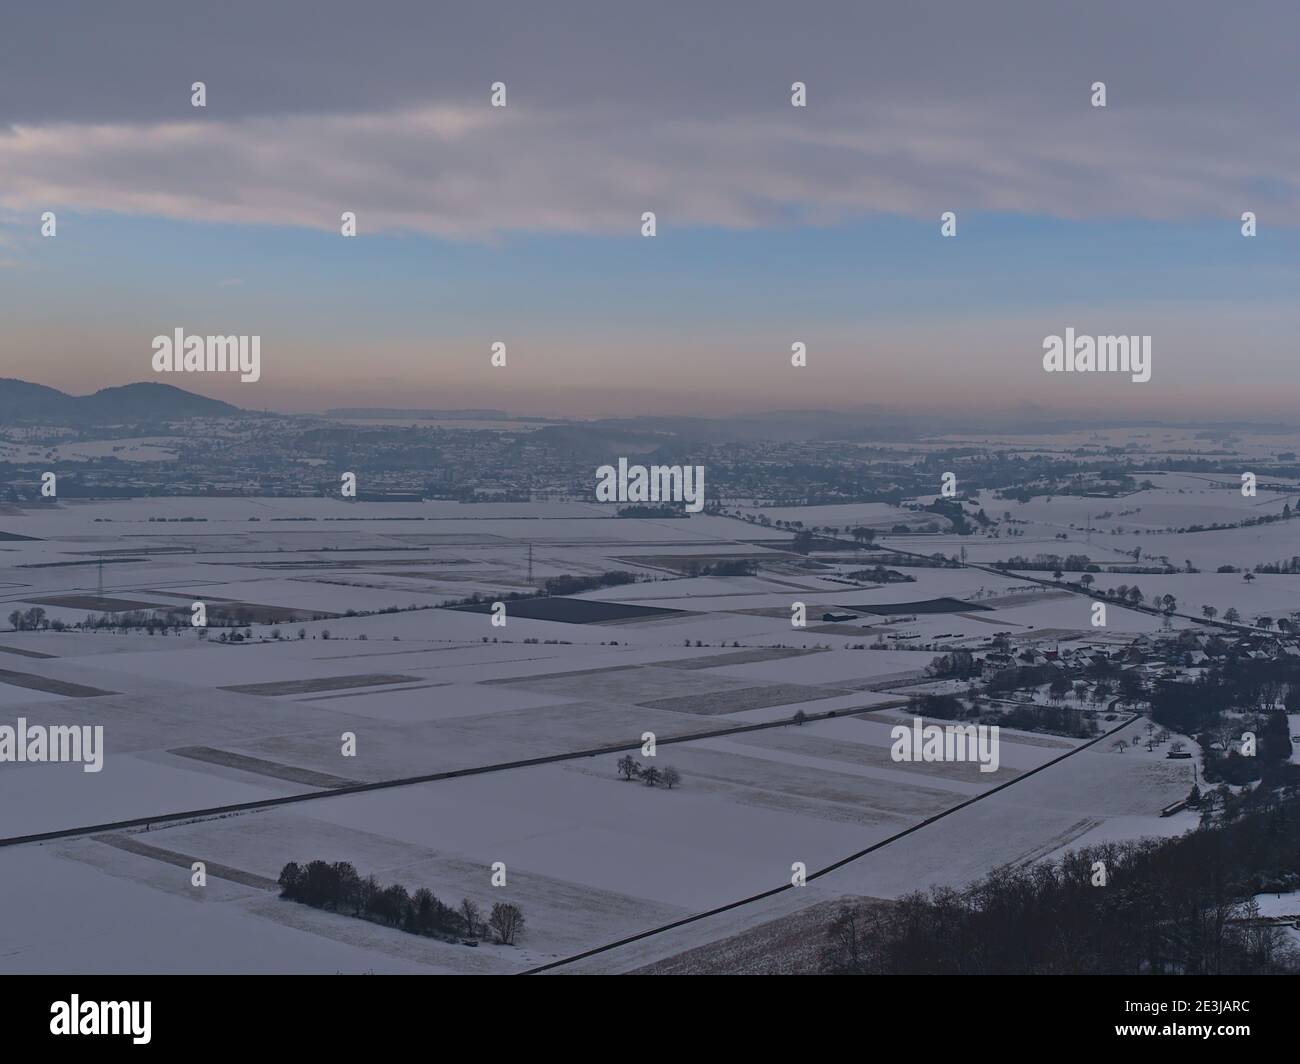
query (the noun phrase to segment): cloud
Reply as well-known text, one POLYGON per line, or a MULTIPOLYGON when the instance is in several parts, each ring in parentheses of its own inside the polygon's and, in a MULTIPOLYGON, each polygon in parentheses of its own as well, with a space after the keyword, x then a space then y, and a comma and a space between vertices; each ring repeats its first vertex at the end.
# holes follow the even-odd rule
POLYGON ((799 222, 824 225, 880 211, 934 219, 944 210, 998 210, 1072 218, 1235 219, 1244 208, 1258 211, 1265 225, 1300 218, 1300 146, 1260 115, 1253 126, 1234 112, 1199 107, 1090 107, 1083 90, 1072 110, 940 101, 890 102, 800 110, 787 107, 727 116, 635 118, 612 104, 545 110, 522 105, 435 105, 357 114, 300 114, 225 120, 203 116, 174 122, 20 125, 0 134, 0 207, 19 212, 66 209, 213 222, 337 230, 341 211, 357 211, 360 232, 407 232, 454 239, 489 240, 511 233, 637 234, 642 210, 656 211, 662 236, 683 225, 758 228, 799 222))
POLYGON ((388 231, 481 241, 516 232, 636 234, 642 210, 657 211, 662 236, 689 225, 752 228, 897 213, 934 220, 941 211, 1002 210, 1070 218, 1234 219, 1254 209, 1265 226, 1300 220, 1292 102, 1300 93, 1300 68, 1289 60, 1300 18, 1290 0, 1260 0, 1245 19, 1207 0, 1104 0, 1073 6, 1009 0, 917 0, 903 5, 865 5, 852 0, 745 0, 704 6, 664 0, 653 8, 558 0, 543 15, 532 0, 451 6, 416 0, 372 0, 362 18, 346 0, 226 0, 219 15, 158 0, 132 0, 133 20, 89 0, 49 0, 6 21, 7 38, 28 43, 0 63, 0 207, 105 211, 191 220, 337 230, 342 210, 358 212, 361 234, 388 231), (490 109, 489 85, 500 77, 509 85, 510 107, 490 109), (207 81, 209 108, 188 106, 191 81, 207 81), (789 85, 807 81, 809 107, 789 107, 789 85), (1091 83, 1107 81, 1109 107, 1088 106, 1091 83), (59 48, 44 47, 52 11, 59 12, 59 48))

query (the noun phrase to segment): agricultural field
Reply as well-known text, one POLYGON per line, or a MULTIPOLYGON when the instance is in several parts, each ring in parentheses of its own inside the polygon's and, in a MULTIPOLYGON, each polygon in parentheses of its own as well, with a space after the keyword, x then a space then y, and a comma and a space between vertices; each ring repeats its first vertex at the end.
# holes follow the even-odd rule
MULTIPOLYGON (((914 693, 965 689, 929 676, 936 654, 958 648, 1096 646, 1195 625, 1116 606, 1107 632, 1090 626, 1088 598, 1028 575, 963 566, 904 568, 906 583, 854 578, 882 551, 999 553, 1025 544, 949 535, 882 535, 874 548, 835 546, 806 557, 790 551, 790 534, 719 515, 672 521, 617 519, 587 503, 342 504, 324 499, 165 499, 77 503, 5 514, 0 530, 13 534, 0 557, 4 613, 43 609, 46 626, 0 634, 0 707, 29 725, 102 727, 103 770, 44 764, 0 765, 0 838, 32 841, 0 847, 0 875, 35 912, 106 907, 120 916, 80 945, 52 946, 29 922, 0 931, 0 969, 110 971, 124 962, 146 970, 518 972, 548 965, 684 918, 687 925, 572 965, 573 970, 671 970, 706 961, 709 944, 817 925, 835 897, 888 899, 924 883, 958 883, 1000 862, 1036 860, 1083 841, 1186 829, 1158 812, 1188 791, 1195 762, 1166 762, 1159 750, 1122 755, 1077 737, 1004 728, 995 772, 970 763, 896 761, 891 729, 910 720, 914 693), (528 915, 518 944, 466 946, 280 900, 275 880, 288 861, 350 861, 361 875, 428 889, 449 903, 511 901, 528 915), (616 763, 625 754, 678 772, 673 789, 621 777, 616 763), (804 887, 745 902, 788 883, 794 862, 814 873, 864 849, 871 852, 804 887), (690 569, 739 558, 754 562, 750 575, 689 576, 690 569), (131 913, 147 913, 160 932, 149 946, 130 942, 131 913), (547 594, 548 579, 587 578, 597 585, 565 595, 547 594), (188 624, 196 600, 213 619, 205 630, 188 624), (205 862, 208 887, 190 886, 192 862, 205 862), (806 607, 806 626, 791 625, 793 603, 806 607), (657 742, 653 763, 641 752, 646 732, 657 742), (505 625, 494 625, 492 601, 505 602, 505 625), (507 869, 505 886, 490 883, 496 862, 507 869), (611 571, 629 574, 624 583, 598 586, 611 571)), ((1139 578, 1146 592, 1283 613, 1292 578, 1194 574, 1139 578)), ((812 507, 781 519, 893 526, 894 508, 812 507)), ((1098 734, 1124 727, 1128 711, 1097 722, 1098 734)))

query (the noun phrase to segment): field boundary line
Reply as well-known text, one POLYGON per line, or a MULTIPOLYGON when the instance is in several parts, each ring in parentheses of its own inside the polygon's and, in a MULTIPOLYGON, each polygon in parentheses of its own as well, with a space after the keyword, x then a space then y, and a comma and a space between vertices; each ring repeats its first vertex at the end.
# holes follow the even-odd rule
MULTIPOLYGON (((1135 714, 1108 731, 1043 764, 923 820, 901 831, 806 875, 805 882, 811 882, 920 830, 979 801, 983 800, 1070 757, 1103 741, 1134 722, 1139 716, 1135 714)), ((531 968, 516 974, 527 975, 544 973, 711 917, 797 888, 790 882, 780 886, 692 915, 559 960, 531 968)))

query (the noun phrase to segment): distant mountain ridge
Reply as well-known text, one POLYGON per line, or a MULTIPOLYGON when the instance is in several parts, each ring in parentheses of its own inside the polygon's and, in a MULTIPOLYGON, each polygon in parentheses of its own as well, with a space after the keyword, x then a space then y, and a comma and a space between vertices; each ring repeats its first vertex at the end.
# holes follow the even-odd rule
POLYGON ((153 382, 140 382, 102 389, 90 395, 73 396, 53 388, 10 378, 0 378, 0 421, 99 424, 108 424, 126 421, 156 421, 177 420, 192 417, 218 417, 241 416, 248 412, 231 404, 192 393, 170 385, 153 382))

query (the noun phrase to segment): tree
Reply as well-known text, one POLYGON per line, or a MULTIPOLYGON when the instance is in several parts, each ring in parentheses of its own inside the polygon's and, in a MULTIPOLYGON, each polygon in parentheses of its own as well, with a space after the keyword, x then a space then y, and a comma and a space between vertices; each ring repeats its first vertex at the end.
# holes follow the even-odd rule
POLYGON ((360 915, 368 913, 375 913, 378 907, 382 889, 376 877, 372 874, 360 882, 355 901, 355 915, 360 915))
POLYGON ((281 891, 281 896, 290 899, 296 899, 299 895, 303 875, 301 867, 295 862, 289 862, 283 868, 278 880, 281 891))
POLYGON ((1213 620, 1219 611, 1214 607, 1209 605, 1204 605, 1201 612, 1205 618, 1213 620))
POLYGON ((393 884, 379 892, 377 903, 372 903, 381 919, 396 927, 409 926, 412 907, 411 899, 405 887, 400 884, 393 884))
POLYGON ((617 769, 627 782, 641 774, 641 765, 629 755, 626 755, 617 762, 617 769))
POLYGON ((674 786, 680 784, 682 778, 680 772, 675 768, 671 766, 666 766, 663 772, 662 778, 667 789, 671 790, 674 786))
POLYGON ((1230 608, 1225 612, 1224 617, 1225 621, 1232 624, 1237 624, 1240 620, 1240 613, 1234 608, 1230 608))
POLYGON ((523 929, 525 922, 524 916, 518 907, 509 903, 494 903, 487 925, 496 933, 498 943, 506 945, 513 945, 516 937, 523 929))
POLYGON ((481 915, 481 909, 477 904, 468 898, 463 898, 459 912, 465 923, 466 931, 469 937, 474 938, 480 925, 481 915))
POLYGON ((1080 579, 1080 583, 1086 588, 1090 589, 1096 579, 1090 574, 1085 574, 1080 579))
POLYGON ((796 711, 792 718, 792 719, 796 724, 801 726, 807 720, 807 713, 801 709, 796 711))
POLYGON ((642 774, 642 778, 646 786, 653 787, 661 780, 661 773, 656 767, 651 766, 643 770, 642 774))
POLYGON ((1138 674, 1130 671, 1121 674, 1119 681, 1119 694, 1122 701, 1126 704, 1133 705, 1140 701, 1144 692, 1143 682, 1138 674))
POLYGON ((337 862, 333 867, 335 875, 335 906, 350 907, 354 916, 359 915, 364 907, 362 881, 354 866, 348 862, 337 862))
POLYGON ((864 924, 865 920, 855 906, 844 906, 826 933, 831 944, 832 961, 831 966, 833 970, 851 973, 863 971, 868 937, 864 924))
POLYGON ((420 887, 412 897, 413 913, 412 920, 413 930, 422 934, 428 934, 435 928, 436 898, 428 888, 420 887))

